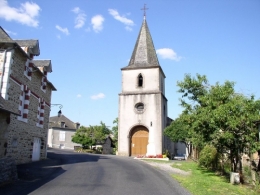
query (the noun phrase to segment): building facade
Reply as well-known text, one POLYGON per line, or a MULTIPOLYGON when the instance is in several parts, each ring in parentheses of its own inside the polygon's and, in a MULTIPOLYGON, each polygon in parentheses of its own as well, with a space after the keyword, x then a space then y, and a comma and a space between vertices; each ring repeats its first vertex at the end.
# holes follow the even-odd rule
POLYGON ((0 90, 2 98, 9 103, 11 109, 19 113, 19 116, 11 115, 10 118, 10 123, 7 128, 7 132, 5 135, 7 145, 6 156, 13 158, 17 164, 19 164, 46 158, 46 150, 48 126, 52 91, 56 91, 56 90, 52 83, 47 80, 48 73, 52 72, 52 67, 51 60, 34 60, 34 57, 40 55, 39 40, 12 40, 7 33, 0 26, 0 90))
POLYGON ((72 140, 72 136, 75 134, 76 130, 80 127, 80 123, 75 123, 73 122, 65 116, 63 115, 58 116, 50 117, 49 122, 48 141, 48 147, 54 148, 67 149, 74 149, 74 146, 82 146, 79 144, 74 143, 70 140, 72 140))
POLYGON ((10 123, 10 118, 11 114, 17 115, 19 116, 18 112, 16 112, 12 110, 8 102, 3 99, 1 95, 0 98, 0 185, 3 183, 7 182, 11 182, 17 179, 17 171, 15 161, 11 158, 6 156, 7 152, 7 135, 8 131, 7 130, 10 123))
POLYGON ((122 73, 122 90, 119 96, 119 122, 118 126, 119 130, 118 137, 118 155, 126 156, 149 155, 153 155, 162 154, 164 149, 164 140, 163 131, 167 123, 167 100, 165 96, 165 75, 159 63, 153 43, 146 20, 146 17, 144 16, 143 22, 130 60, 128 66, 121 69, 122 73))

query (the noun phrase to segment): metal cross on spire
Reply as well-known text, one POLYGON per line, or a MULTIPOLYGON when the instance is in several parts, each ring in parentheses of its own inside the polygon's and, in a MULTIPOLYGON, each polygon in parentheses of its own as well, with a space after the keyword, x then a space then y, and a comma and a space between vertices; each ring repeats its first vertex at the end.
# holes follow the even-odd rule
POLYGON ((144 10, 144 16, 146 16, 146 10, 148 10, 148 7, 147 9, 146 4, 144 4, 144 7, 140 10, 144 10))

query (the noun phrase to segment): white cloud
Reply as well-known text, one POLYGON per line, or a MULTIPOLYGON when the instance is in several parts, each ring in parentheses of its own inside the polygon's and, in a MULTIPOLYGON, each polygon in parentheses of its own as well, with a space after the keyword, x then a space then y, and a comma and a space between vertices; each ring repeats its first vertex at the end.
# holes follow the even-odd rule
POLYGON ((21 3, 21 4, 19 8, 10 7, 8 4, 7 0, 0 0, 0 18, 3 18, 8 21, 15 21, 22 24, 33 27, 38 27, 39 23, 39 21, 35 18, 37 18, 41 9, 36 3, 30 2, 21 3))
POLYGON ((104 98, 106 96, 102 93, 99 93, 99 94, 91 96, 91 99, 95 100, 104 98))
POLYGON ((124 28, 128 31, 132 31, 132 28, 128 26, 127 26, 124 28))
POLYGON ((79 94, 78 93, 77 98, 81 98, 82 96, 83 95, 79 94))
POLYGON ((182 57, 177 55, 177 53, 173 50, 169 48, 163 48, 161 49, 157 49, 156 51, 158 55, 159 55, 164 59, 169 59, 177 61, 179 61, 183 58, 182 57))
MULTIPOLYGON (((132 29, 133 28, 129 27, 134 25, 134 22, 133 21, 129 19, 124 16, 120 16, 117 10, 113 9, 108 9, 109 14, 113 16, 114 18, 115 19, 121 22, 126 25, 125 29, 129 31, 132 31, 132 29)), ((129 14, 130 13, 126 14, 129 15, 129 14)))
POLYGON ((103 25, 104 19, 102 15, 97 15, 93 17, 92 16, 91 22, 93 26, 93 30, 97 33, 101 31, 103 29, 103 25))
POLYGON ((115 19, 125 24, 126 25, 133 26, 134 24, 134 22, 132 20, 128 19, 124 16, 120 16, 117 10, 113 9, 108 9, 110 16, 111 14, 114 18, 115 19))
POLYGON ((75 7, 72 11, 73 12, 76 14, 78 14, 80 12, 80 8, 79 7, 75 7))
POLYGON ((67 35, 69 35, 69 32, 67 28, 63 28, 58 25, 54 26, 57 27, 55 28, 67 35))
POLYGON ((76 16, 75 21, 75 26, 73 27, 77 28, 80 28, 84 26, 86 18, 86 15, 83 10, 82 11, 79 7, 76 7, 71 11, 78 15, 76 16))
POLYGON ((78 14, 75 20, 75 28, 80 28, 84 26, 86 18, 86 15, 83 13, 79 13, 81 14, 78 14))
POLYGON ((18 35, 16 34, 18 33, 14 32, 4 29, 6 32, 7 33, 10 35, 18 35))

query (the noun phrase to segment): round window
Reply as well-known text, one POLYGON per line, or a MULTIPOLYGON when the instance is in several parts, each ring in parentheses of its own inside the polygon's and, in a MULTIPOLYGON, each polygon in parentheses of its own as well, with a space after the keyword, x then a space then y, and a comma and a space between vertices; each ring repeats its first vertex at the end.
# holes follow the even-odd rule
POLYGON ((142 112, 144 109, 144 104, 142 103, 137 103, 135 106, 135 107, 138 112, 142 112))

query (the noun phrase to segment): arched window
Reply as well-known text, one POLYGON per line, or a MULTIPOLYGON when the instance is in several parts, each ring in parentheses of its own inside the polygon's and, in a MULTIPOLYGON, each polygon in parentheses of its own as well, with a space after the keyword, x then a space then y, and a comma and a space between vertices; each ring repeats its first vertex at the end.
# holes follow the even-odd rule
POLYGON ((138 87, 142 87, 143 85, 143 79, 142 74, 139 74, 138 77, 138 87))

